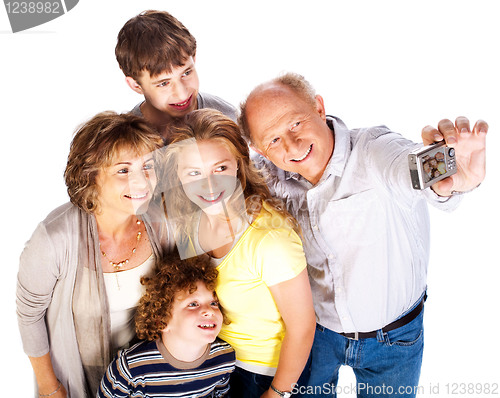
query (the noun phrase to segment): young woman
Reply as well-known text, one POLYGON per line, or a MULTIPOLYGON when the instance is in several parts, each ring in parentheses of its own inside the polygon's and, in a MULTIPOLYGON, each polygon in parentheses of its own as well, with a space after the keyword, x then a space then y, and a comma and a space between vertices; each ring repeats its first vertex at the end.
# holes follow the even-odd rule
POLYGON ((176 239, 181 256, 188 257, 207 252, 219 271, 217 294, 230 322, 222 327, 220 337, 232 345, 236 353, 237 367, 230 380, 230 393, 232 397, 272 397, 290 392, 300 376, 308 357, 314 335, 315 319, 305 260, 296 222, 270 195, 263 178, 251 164, 248 147, 235 123, 217 111, 205 109, 192 112, 181 123, 171 128, 163 165, 165 175, 161 179, 163 186, 165 209, 168 217, 176 227, 176 239))
POLYGON ((162 140, 148 124, 136 116, 108 112, 99 114, 80 127, 72 142, 65 173, 65 178, 71 202, 54 210, 37 227, 21 256, 17 292, 17 310, 24 349, 30 359, 36 378, 39 396, 64 397, 95 396, 100 380, 117 349, 126 345, 135 335, 133 316, 142 292, 140 277, 153 271, 155 258, 160 255, 162 248, 161 236, 166 236, 159 228, 166 228, 152 223, 150 217, 142 215, 147 208, 156 184, 156 179, 153 152, 162 146, 162 140))

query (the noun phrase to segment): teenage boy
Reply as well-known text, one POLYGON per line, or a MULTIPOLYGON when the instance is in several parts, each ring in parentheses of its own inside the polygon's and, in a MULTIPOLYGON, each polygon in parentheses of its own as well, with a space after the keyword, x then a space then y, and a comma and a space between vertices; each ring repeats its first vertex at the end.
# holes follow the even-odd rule
POLYGON ((137 115, 142 116, 156 127, 161 135, 165 138, 166 126, 174 119, 182 117, 195 109, 208 108, 215 108, 236 121, 236 109, 227 102, 215 96, 199 92, 199 81, 195 66, 196 54, 196 40, 181 22, 165 11, 148 10, 143 12, 129 20, 119 32, 115 53, 119 65, 126 77, 126 82, 132 90, 144 96, 144 101, 138 104, 131 112, 137 115))
POLYGON ((235 353, 230 345, 216 338, 221 328, 223 317, 215 292, 217 270, 211 266, 209 256, 195 257, 184 260, 172 255, 160 268, 158 274, 151 278, 144 278, 143 282, 146 286, 146 292, 139 302, 136 319, 136 329, 138 337, 146 340, 126 349, 119 351, 116 358, 109 366, 102 380, 97 398, 153 396, 170 397, 176 396, 219 397, 226 396, 229 388, 229 377, 235 366, 235 353))
POLYGON ((323 100, 301 75, 288 74, 256 87, 241 106, 240 126, 255 150, 263 156, 256 160, 268 170, 269 186, 275 195, 284 199, 289 210, 301 225, 317 320, 317 327, 312 350, 309 385, 293 390, 308 396, 334 397, 340 365, 350 365, 356 374, 359 397, 414 396, 419 379, 423 349, 423 303, 425 299, 427 269, 429 254, 429 219, 427 202, 445 209, 454 207, 460 194, 475 188, 483 180, 485 173, 485 139, 488 125, 480 120, 471 131, 467 118, 457 118, 456 125, 446 120, 439 122, 439 130, 427 127, 422 131, 424 143, 429 144, 437 136, 455 148, 458 173, 421 192, 412 188, 408 166, 408 153, 419 146, 383 126, 350 131, 340 119, 326 115, 323 100))

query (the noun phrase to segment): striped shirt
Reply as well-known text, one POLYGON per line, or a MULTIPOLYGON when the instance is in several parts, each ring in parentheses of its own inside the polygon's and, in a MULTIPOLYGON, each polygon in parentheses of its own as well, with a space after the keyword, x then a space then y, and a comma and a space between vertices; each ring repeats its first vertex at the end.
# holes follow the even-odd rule
POLYGON ((203 355, 194 362, 183 362, 176 359, 170 354, 159 338, 155 341, 143 341, 129 348, 119 351, 116 358, 109 366, 101 382, 97 397, 102 398, 129 397, 133 398, 146 397, 225 397, 229 389, 229 377, 235 366, 235 356, 234 351, 230 345, 218 339, 209 345, 203 355))

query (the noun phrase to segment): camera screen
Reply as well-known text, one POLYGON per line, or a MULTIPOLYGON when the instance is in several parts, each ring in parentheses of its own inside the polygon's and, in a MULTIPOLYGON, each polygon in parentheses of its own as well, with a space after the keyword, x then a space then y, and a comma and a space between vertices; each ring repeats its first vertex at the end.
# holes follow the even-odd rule
POLYGON ((448 171, 446 167, 445 156, 444 150, 447 148, 443 148, 435 153, 433 156, 427 155, 421 158, 422 166, 424 173, 424 182, 426 183, 444 174, 448 171))

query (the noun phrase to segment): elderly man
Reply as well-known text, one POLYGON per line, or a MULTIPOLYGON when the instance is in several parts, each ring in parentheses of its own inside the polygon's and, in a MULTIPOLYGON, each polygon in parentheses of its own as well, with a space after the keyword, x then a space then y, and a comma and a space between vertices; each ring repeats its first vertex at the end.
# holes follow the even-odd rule
POLYGON ((256 87, 241 106, 240 125, 252 148, 260 155, 255 162, 267 169, 269 186, 274 195, 284 199, 288 209, 301 224, 317 318, 317 329, 310 359, 310 373, 307 385, 290 387, 293 391, 309 396, 334 396, 340 365, 352 366, 357 380, 358 396, 415 396, 413 387, 418 385, 423 351, 423 306, 426 296, 426 280, 429 251, 429 219, 427 203, 449 210, 458 205, 460 194, 475 188, 483 180, 485 172, 485 139, 488 125, 479 120, 471 131, 467 118, 458 118, 454 124, 447 120, 441 121, 437 129, 428 126, 421 132, 425 143, 445 139, 448 145, 455 148, 458 173, 422 191, 412 189, 408 164, 408 153, 420 146, 383 127, 349 130, 340 119, 326 115, 323 100, 301 75, 288 74, 256 87))

